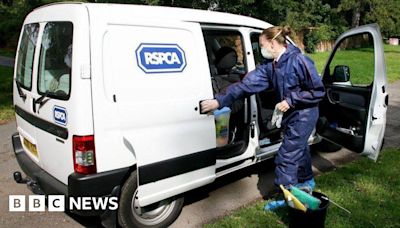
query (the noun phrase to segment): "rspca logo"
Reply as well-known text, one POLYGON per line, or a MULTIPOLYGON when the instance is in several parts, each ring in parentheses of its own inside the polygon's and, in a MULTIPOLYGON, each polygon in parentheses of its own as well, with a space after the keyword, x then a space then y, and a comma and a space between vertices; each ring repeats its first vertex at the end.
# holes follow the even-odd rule
POLYGON ((55 122, 62 125, 66 126, 67 122, 67 113, 65 108, 57 106, 54 106, 53 110, 53 114, 55 122))
POLYGON ((136 55, 139 67, 146 73, 163 73, 182 72, 186 66, 186 62, 185 55, 184 51, 176 44, 147 44, 143 43, 139 45, 136 51, 136 55))

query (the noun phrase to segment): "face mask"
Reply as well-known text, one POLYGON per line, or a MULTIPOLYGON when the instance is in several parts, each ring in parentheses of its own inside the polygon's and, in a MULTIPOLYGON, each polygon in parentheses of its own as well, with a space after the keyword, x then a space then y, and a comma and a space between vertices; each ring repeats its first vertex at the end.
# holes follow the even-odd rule
POLYGON ((261 48, 261 53, 264 58, 268 59, 272 59, 274 58, 272 53, 266 48, 264 47, 265 48, 261 48))

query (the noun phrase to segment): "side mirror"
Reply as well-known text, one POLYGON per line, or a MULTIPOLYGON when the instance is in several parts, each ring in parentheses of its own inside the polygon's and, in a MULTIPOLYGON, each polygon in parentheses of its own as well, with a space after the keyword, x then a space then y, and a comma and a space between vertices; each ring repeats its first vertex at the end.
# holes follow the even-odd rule
POLYGON ((333 82, 346 82, 350 81, 350 68, 348 66, 342 65, 337 65, 336 67, 335 65, 333 76, 333 82))

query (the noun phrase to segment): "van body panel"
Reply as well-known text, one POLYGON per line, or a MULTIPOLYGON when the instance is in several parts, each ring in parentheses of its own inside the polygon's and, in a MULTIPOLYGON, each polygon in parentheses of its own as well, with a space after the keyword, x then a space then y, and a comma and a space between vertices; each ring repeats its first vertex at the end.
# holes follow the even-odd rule
POLYGON ((101 11, 105 13, 103 17, 106 15, 107 20, 111 22, 116 21, 127 23, 131 23, 138 20, 145 22, 158 21, 170 21, 193 22, 205 24, 243 26, 262 29, 272 26, 271 24, 261 20, 249 17, 227 13, 213 11, 209 11, 193 9, 171 7, 139 5, 119 4, 103 4, 91 3, 89 4, 83 4, 88 8, 90 12, 101 11))
POLYGON ((136 148, 123 136, 121 128, 124 124, 119 115, 117 103, 114 100, 113 95, 115 95, 114 91, 109 89, 113 87, 115 73, 109 71, 109 64, 106 62, 111 58, 118 61, 120 55, 106 56, 105 53, 114 48, 114 44, 110 46, 105 46, 104 41, 107 37, 107 28, 108 20, 103 16, 108 14, 105 8, 99 8, 95 10, 87 5, 90 19, 90 36, 91 58, 91 66, 92 98, 93 112, 97 114, 93 116, 95 132, 96 162, 97 166, 97 172, 102 172, 127 167, 133 167, 136 163, 136 157, 135 152, 136 148))
POLYGON ((139 194, 140 192, 139 201, 139 205, 145 206, 150 204, 179 194, 205 185, 214 181, 215 179, 215 166, 211 166, 205 168, 186 173, 168 178, 155 182, 139 186, 140 187, 139 194), (159 191, 154 191, 155 188, 159 191))

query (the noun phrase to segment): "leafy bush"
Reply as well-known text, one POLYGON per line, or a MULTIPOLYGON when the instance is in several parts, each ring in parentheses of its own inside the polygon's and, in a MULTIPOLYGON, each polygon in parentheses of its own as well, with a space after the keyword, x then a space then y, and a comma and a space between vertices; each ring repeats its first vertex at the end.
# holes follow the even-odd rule
MULTIPOLYGON (((338 35, 340 35, 341 31, 339 33, 335 31, 334 27, 330 25, 324 24, 321 25, 314 29, 309 30, 309 32, 305 35, 304 39, 305 51, 308 53, 314 53, 316 49, 317 44, 322 41, 325 41, 332 40, 336 39, 338 35)), ((343 29, 338 29, 341 30, 342 30, 343 29)))
POLYGON ((305 35, 304 39, 305 51, 308 53, 313 53, 315 52, 317 43, 321 41, 319 39, 316 32, 312 31, 311 31, 305 35))

